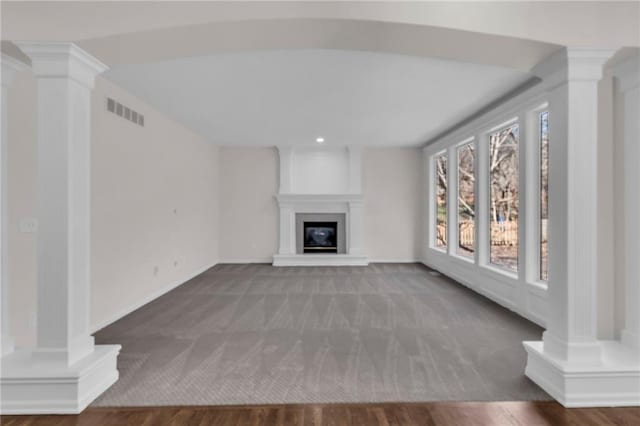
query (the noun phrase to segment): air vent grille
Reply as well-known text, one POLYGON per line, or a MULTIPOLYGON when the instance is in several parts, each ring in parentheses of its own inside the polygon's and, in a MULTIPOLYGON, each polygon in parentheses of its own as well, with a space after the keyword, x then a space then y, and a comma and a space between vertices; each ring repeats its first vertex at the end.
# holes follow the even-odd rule
POLYGON ((144 115, 118 102, 111 98, 107 98, 107 111, 114 113, 114 114, 138 125, 144 127, 145 123, 144 119, 144 115))

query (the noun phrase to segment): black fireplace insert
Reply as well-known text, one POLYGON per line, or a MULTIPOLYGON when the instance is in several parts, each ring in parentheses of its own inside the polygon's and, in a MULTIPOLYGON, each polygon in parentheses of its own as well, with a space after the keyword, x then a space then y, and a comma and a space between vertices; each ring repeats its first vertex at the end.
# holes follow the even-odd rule
POLYGON ((304 222, 303 226, 304 236, 304 246, 303 244, 304 253, 337 253, 337 222, 304 222))

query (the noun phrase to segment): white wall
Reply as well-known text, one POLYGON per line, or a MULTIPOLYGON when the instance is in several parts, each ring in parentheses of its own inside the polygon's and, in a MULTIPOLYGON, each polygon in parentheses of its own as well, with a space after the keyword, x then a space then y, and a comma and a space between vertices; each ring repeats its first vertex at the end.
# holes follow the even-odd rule
POLYGON ((416 261, 421 258, 422 234, 422 205, 424 200, 422 178, 422 154, 419 148, 370 148, 363 151, 363 177, 365 253, 369 256, 370 261, 416 261))
POLYGON ((170 120, 111 83, 99 78, 93 98, 92 202, 92 325, 102 324, 133 304, 165 291, 170 286, 183 283, 188 278, 218 262, 218 148, 201 137, 170 120), (107 95, 145 114, 145 127, 137 126, 105 110, 105 99, 107 95))
MULTIPOLYGON (((218 149, 190 131, 170 120, 108 81, 98 77, 92 100, 92 288, 91 323, 94 328, 111 321, 173 285, 178 284, 217 261, 218 187, 218 149), (145 127, 139 127, 105 110, 106 96, 112 97, 145 115, 145 127)), ((35 234, 18 232, 19 218, 36 216, 36 81, 25 71, 16 80, 9 91, 9 248, 11 311, 11 324, 17 346, 33 345, 35 339, 34 318, 36 307, 36 280, 35 234)))
POLYGON ((278 247, 278 211, 275 195, 278 190, 278 155, 275 148, 238 148, 222 147, 220 152, 220 262, 270 262, 278 247))

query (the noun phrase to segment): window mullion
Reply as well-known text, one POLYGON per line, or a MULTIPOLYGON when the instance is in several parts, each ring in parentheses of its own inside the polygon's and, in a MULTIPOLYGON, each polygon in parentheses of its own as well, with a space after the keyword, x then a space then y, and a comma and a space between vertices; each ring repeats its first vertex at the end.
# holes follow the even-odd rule
POLYGON ((475 188, 476 194, 475 196, 477 208, 476 215, 476 243, 475 262, 480 265, 487 265, 489 262, 489 252, 490 248, 489 233, 489 211, 490 207, 489 186, 489 141, 486 134, 477 134, 474 140, 476 144, 477 160, 475 166, 477 183, 475 188))
POLYGON ((456 255, 456 252, 458 244, 458 219, 457 208, 458 166, 456 145, 448 147, 447 151, 448 163, 447 178, 448 182, 447 195, 447 249, 449 255, 456 255))

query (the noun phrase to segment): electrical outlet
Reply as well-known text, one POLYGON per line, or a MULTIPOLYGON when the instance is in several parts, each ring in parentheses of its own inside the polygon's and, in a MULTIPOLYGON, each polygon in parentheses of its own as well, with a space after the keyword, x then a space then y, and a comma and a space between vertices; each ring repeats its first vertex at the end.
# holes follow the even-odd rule
POLYGON ((153 271, 154 276, 158 276, 159 272, 159 268, 158 266, 154 266, 153 271))
POLYGON ((33 233, 37 232, 38 224, 38 223, 37 219, 28 217, 23 217, 25 218, 20 218, 19 223, 19 232, 24 233, 33 233))

